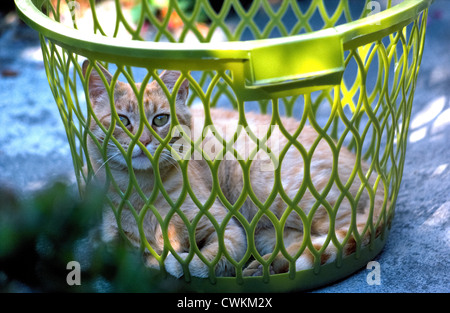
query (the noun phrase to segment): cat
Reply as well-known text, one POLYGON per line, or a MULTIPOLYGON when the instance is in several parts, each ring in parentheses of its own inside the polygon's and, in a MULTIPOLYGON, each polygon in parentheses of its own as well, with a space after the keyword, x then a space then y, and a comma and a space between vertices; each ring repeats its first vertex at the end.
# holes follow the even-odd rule
MULTIPOLYGON (((313 127, 305 124, 292 146, 286 136, 296 133, 300 124, 297 119, 285 117, 273 124, 271 115, 249 112, 245 114, 245 125, 240 121, 238 111, 210 108, 210 114, 214 127, 205 128, 205 114, 202 108, 190 108, 185 104, 189 93, 189 81, 185 79, 179 83, 181 72, 166 70, 143 88, 143 106, 148 124, 144 124, 139 112, 138 100, 130 84, 118 81, 114 85, 114 106, 122 125, 117 121, 112 134, 107 135, 113 119, 107 90, 101 76, 110 84, 114 77, 98 63, 101 74, 93 66, 89 74, 89 61, 85 60, 82 67, 89 89, 89 98, 99 125, 92 116, 89 127, 93 135, 88 137, 87 146, 92 166, 99 180, 108 180, 107 166, 115 182, 109 188, 109 197, 114 206, 124 206, 117 221, 112 209, 104 210, 103 237, 108 242, 119 235, 118 221, 126 237, 136 246, 142 247, 141 237, 135 216, 146 206, 147 197, 152 197, 152 205, 157 214, 149 209, 142 220, 142 230, 147 242, 145 252, 146 265, 156 268, 164 267, 168 273, 178 278, 184 275, 187 267, 192 276, 200 277, 236 275, 236 267, 240 268, 245 276, 263 275, 264 267, 256 258, 248 260, 248 236, 254 236, 255 249, 250 254, 264 260, 273 259, 269 267, 271 273, 289 272, 290 263, 285 255, 293 256, 297 254, 304 240, 304 225, 297 210, 302 210, 311 223, 308 229, 312 242, 295 261, 295 271, 313 268, 315 258, 312 249, 321 250, 319 264, 332 263, 337 257, 336 240, 340 245, 345 239, 343 254, 348 255, 356 251, 355 232, 362 233, 361 244, 366 246, 373 237, 366 224, 377 222, 381 209, 390 204, 384 200, 385 186, 373 170, 364 185, 360 179, 369 173, 369 165, 362 161, 358 162, 356 156, 343 146, 334 152, 329 146, 336 147, 335 141, 323 139, 313 127), (149 130, 148 126, 171 147, 179 151, 184 150, 182 133, 170 132, 170 125, 176 119, 189 132, 195 142, 200 134, 205 137, 200 145, 205 154, 191 154, 187 166, 182 168, 168 148, 158 149, 161 143, 149 130), (216 170, 220 191, 231 206, 240 201, 239 218, 226 207, 217 195, 211 194, 214 183, 212 171, 205 159, 215 160, 223 158, 216 170), (261 211, 255 202, 267 202, 271 213, 266 212, 253 224, 254 234, 248 234, 242 225, 246 220, 249 224, 261 211), (282 242, 284 249, 279 245, 273 223, 285 218, 282 242), (172 116, 167 95, 163 90, 161 83, 175 96, 176 116, 172 116), (254 153, 257 144, 251 138, 253 133, 264 136, 272 126, 269 139, 258 142, 259 152, 254 153), (244 180, 242 163, 252 157, 248 170, 250 188, 244 180), (160 151, 156 170, 146 154, 154 155, 160 151), (156 179, 160 180, 165 192, 153 193, 156 179), (271 193, 276 180, 281 180, 281 191, 271 193), (222 150, 221 137, 228 141, 228 150, 222 150), (352 202, 357 211, 356 220, 352 220, 352 202), (252 194, 243 199, 244 189, 250 189, 252 194), (160 220, 171 219, 167 226, 162 227, 160 220), (124 156, 118 146, 131 157, 131 163, 124 156), (285 252, 272 255, 276 246, 285 252), (189 228, 195 228, 195 238, 189 235, 189 228), (137 186, 130 181, 130 174, 136 178, 137 186), (329 237, 330 228, 334 229, 335 237, 329 237), (139 132, 140 136, 132 142, 132 136, 139 132), (339 180, 329 178, 338 172, 339 180), (200 210, 198 205, 206 204, 208 208, 200 210), (101 146, 106 146, 106 156, 101 151, 101 146), (189 181, 190 190, 186 187, 185 178, 189 181), (216 226, 220 228, 221 236, 217 234, 216 226), (117 141, 118 145, 112 143, 111 136, 117 141), (288 207, 287 202, 298 199, 288 207), (239 127, 239 136, 233 137, 239 127), (127 196, 127 201, 123 201, 122 194, 127 196), (305 166, 304 157, 309 165, 305 166)), ((141 83, 135 83, 137 90, 142 88, 141 83)))

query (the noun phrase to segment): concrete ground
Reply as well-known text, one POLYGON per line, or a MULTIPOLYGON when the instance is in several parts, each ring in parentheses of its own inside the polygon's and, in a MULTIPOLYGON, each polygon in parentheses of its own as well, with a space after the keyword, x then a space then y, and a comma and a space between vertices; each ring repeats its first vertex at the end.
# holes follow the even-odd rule
MULTIPOLYGON (((374 259, 380 264, 381 285, 368 285, 365 279, 371 270, 363 269, 346 279, 315 292, 450 292, 450 286, 450 122, 450 31, 450 0, 437 0, 431 7, 425 49, 414 102, 403 180, 397 202, 396 213, 389 238, 383 252, 374 259)), ((28 193, 41 188, 50 181, 61 176, 73 181, 71 156, 61 121, 47 82, 37 39, 37 33, 14 21, 14 16, 0 19, 0 182, 24 193, 28 193)))

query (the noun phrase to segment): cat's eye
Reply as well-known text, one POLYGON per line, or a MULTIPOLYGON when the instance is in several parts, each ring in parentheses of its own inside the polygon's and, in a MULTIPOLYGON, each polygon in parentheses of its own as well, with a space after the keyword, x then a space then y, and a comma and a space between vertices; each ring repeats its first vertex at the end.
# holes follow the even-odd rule
POLYGON ((125 116, 121 115, 119 115, 119 119, 125 127, 127 127, 131 124, 129 119, 125 116))
POLYGON ((154 125, 158 127, 164 126, 169 120, 169 115, 167 114, 161 114, 154 117, 153 122, 154 125))

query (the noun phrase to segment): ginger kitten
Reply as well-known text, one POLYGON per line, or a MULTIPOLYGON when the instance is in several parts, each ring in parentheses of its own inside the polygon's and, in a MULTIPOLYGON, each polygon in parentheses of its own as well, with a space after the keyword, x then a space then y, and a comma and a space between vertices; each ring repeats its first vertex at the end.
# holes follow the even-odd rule
MULTIPOLYGON (((311 238, 311 243, 295 261, 296 270, 312 268, 314 261, 314 250, 323 250, 320 256, 320 264, 332 262, 337 258, 336 244, 344 244, 343 254, 348 255, 356 250, 355 232, 362 233, 362 245, 368 244, 371 235, 365 224, 376 223, 382 207, 388 205, 384 201, 384 185, 374 172, 366 179, 369 167, 365 162, 358 163, 355 155, 342 146, 336 154, 340 157, 335 160, 330 145, 336 148, 336 144, 322 140, 315 142, 319 135, 311 126, 305 125, 293 145, 285 135, 292 135, 298 130, 299 122, 292 118, 282 118, 275 127, 271 125, 272 116, 253 113, 245 113, 246 128, 235 138, 239 117, 238 112, 210 108, 214 128, 204 129, 204 113, 202 109, 189 109, 186 105, 189 88, 187 79, 180 83, 176 93, 175 116, 171 116, 168 98, 156 79, 144 87, 143 107, 147 124, 142 121, 136 96, 130 84, 117 81, 114 87, 114 106, 122 125, 117 122, 111 135, 108 131, 113 120, 108 93, 98 72, 93 68, 89 76, 89 95, 95 115, 102 127, 92 118, 90 128, 94 138, 88 137, 88 149, 91 162, 97 177, 102 180, 113 178, 115 182, 109 189, 109 196, 114 206, 122 208, 119 219, 120 226, 127 238, 138 247, 144 244, 146 261, 149 266, 159 268, 163 265, 172 276, 181 277, 184 273, 183 266, 173 254, 186 261, 191 275, 199 277, 208 277, 212 272, 219 276, 235 276, 235 263, 243 268, 243 275, 262 275, 263 268, 257 260, 241 262, 247 250, 248 236, 253 236, 256 248, 251 254, 259 254, 265 261, 271 257, 276 246, 280 249, 270 266, 271 273, 280 273, 289 271, 289 262, 283 253, 291 257, 297 255, 304 239, 304 219, 308 219, 310 226, 307 232, 311 238), (189 131, 194 142, 201 134, 205 137, 200 146, 206 154, 192 153, 186 167, 182 168, 169 148, 157 149, 161 144, 148 127, 170 146, 178 151, 191 149, 189 144, 169 126, 175 119, 189 131), (220 190, 231 205, 243 200, 239 210, 241 222, 233 216, 216 195, 212 195, 213 186, 212 171, 203 157, 213 160, 221 159, 217 172, 220 190), (241 224, 244 218, 249 224, 260 211, 257 203, 267 205, 271 213, 265 212, 254 226, 254 234, 247 234, 241 224), (254 153, 256 145, 249 134, 265 135, 271 126, 270 140, 260 143, 258 152, 254 153), (247 171, 251 188, 245 200, 241 196, 248 187, 244 180, 242 161, 245 162, 252 159, 247 171), (273 224, 285 220, 281 247, 278 243, 273 224), (141 222, 142 235, 135 217, 143 210, 147 210, 141 222), (276 193, 271 192, 276 181, 281 182, 282 190, 276 193), (155 190, 155 180, 159 180, 164 190, 155 190), (221 138, 232 144, 224 151, 221 138), (357 209, 356 220, 352 221, 352 206, 357 209), (147 156, 159 155, 153 164, 147 156), (338 174, 339 179, 330 180, 332 173, 338 174), (107 147, 105 156, 98 147, 107 147), (189 229, 195 230, 195 237, 189 235, 189 229), (130 176, 136 177, 137 185, 133 184, 130 176), (106 167, 110 169, 111 177, 107 175, 106 167), (128 201, 123 201, 122 195, 126 195, 128 201), (188 179, 190 188, 183 182, 188 179), (147 242, 140 242, 143 235, 147 242), (139 138, 133 138, 139 132, 139 138)), ((111 240, 119 234, 119 227, 112 209, 107 209, 104 214, 103 233, 105 240, 111 240)), ((172 93, 181 74, 176 71, 164 71, 159 78, 172 93)), ((106 69, 98 65, 106 81, 111 84, 112 76, 106 69)), ((83 63, 83 74, 87 75, 89 61, 83 63)), ((135 87, 140 90, 142 86, 138 82, 135 87)))

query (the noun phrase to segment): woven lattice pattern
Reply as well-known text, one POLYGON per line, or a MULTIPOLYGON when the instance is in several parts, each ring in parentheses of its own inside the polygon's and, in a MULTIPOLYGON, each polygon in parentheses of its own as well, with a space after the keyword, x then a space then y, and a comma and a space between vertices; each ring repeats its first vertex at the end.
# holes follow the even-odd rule
MULTIPOLYGON (((178 156, 178 163, 183 179, 182 196, 172 200, 162 183, 158 171, 155 172, 156 187, 151 194, 146 194, 139 185, 135 176, 130 173, 128 190, 121 190, 110 172, 106 151, 109 144, 120 147, 122 155, 131 163, 130 157, 114 136, 114 127, 126 128, 114 111, 111 128, 103 128, 105 142, 96 144, 103 154, 109 187, 122 196, 122 201, 109 201, 118 221, 124 210, 129 210, 141 226, 149 213, 156 216, 163 230, 168 231, 170 220, 175 215, 180 216, 190 234, 194 234, 199 221, 203 216, 210 220, 220 237, 227 222, 235 217, 248 235, 253 233, 260 218, 268 218, 281 238, 285 221, 291 213, 299 216, 307 233, 296 255, 287 254, 282 238, 275 246, 273 254, 281 253, 289 261, 291 270, 295 267, 295 260, 308 248, 312 247, 308 234, 315 212, 323 206, 332 218, 340 202, 347 201, 356 209, 360 197, 365 193, 372 197, 377 188, 385 189, 384 205, 377 220, 369 220, 360 234, 354 221, 345 240, 341 242, 331 229, 325 244, 337 246, 341 263, 343 246, 353 237, 359 248, 364 234, 371 234, 373 241, 379 228, 382 237, 386 234, 394 212, 395 202, 400 185, 406 149, 409 120, 425 35, 426 13, 407 24, 363 45, 347 47, 344 52, 344 73, 340 84, 318 90, 285 97, 250 101, 242 100, 236 90, 234 66, 226 63, 219 69, 187 70, 182 68, 178 88, 184 78, 188 80, 190 91, 187 103, 191 107, 204 106, 208 118, 208 109, 215 107, 227 107, 240 112, 236 132, 227 138, 218 137, 224 152, 238 160, 243 174, 242 181, 248 181, 252 158, 262 147, 271 161, 281 163, 279 170, 275 170, 272 191, 266 199, 259 199, 252 189, 251 183, 247 183, 235 202, 230 202, 219 188, 217 173, 221 160, 209 159, 202 149, 202 138, 195 140, 186 137, 190 155, 197 153, 203 156, 212 174, 213 188, 207 202, 199 201, 187 174, 189 160, 169 145, 171 138, 160 138, 146 119, 141 120, 137 134, 128 133, 132 139, 131 146, 140 145, 139 138, 146 126, 161 143, 154 155, 146 154, 156 169, 164 148, 178 156), (322 191, 316 189, 313 183, 307 180, 303 183, 294 197, 288 197, 279 178, 285 152, 293 147, 299 151, 306 165, 314 156, 314 149, 320 142, 326 142, 334 158, 338 157, 340 150, 346 147, 370 165, 367 171, 356 165, 348 181, 340 181, 335 172, 322 191), (278 128, 288 142, 273 158, 266 144, 273 133, 258 134, 246 128, 246 115, 251 110, 272 115, 271 124, 278 128), (244 135, 257 146, 245 158, 232 146, 232 140, 244 135), (319 135, 308 150, 298 139, 305 125, 313 127, 319 135), (199 213, 192 221, 181 210, 185 197, 191 198, 198 205, 199 213), (218 223, 210 210, 216 198, 228 209, 222 223, 218 223), (247 198, 260 209, 251 222, 239 210, 247 198), (289 207, 280 219, 268 209, 278 196, 289 207), (167 216, 161 216, 153 202, 159 193, 164 197, 171 208, 167 216), (298 203, 307 192, 315 196, 315 203, 307 215, 298 203), (285 129, 281 121, 282 116, 294 116, 299 122, 298 129, 292 133, 285 129), (325 197, 334 185, 342 192, 335 204, 327 202, 325 197), (141 198, 144 206, 134 208, 129 199, 132 192, 141 198), (349 194, 348 187, 357 180, 362 182, 355 197, 349 194), (375 183, 371 183, 368 178, 375 174, 375 183)), ((187 7, 176 1, 169 1, 166 8, 154 8, 151 1, 139 1, 136 6, 117 0, 112 2, 114 22, 108 30, 100 14, 102 7, 90 0, 68 19, 65 1, 49 1, 44 3, 45 12, 52 18, 77 29, 84 29, 83 21, 90 20, 90 32, 119 38, 122 33, 135 40, 186 42, 194 38, 200 42, 211 42, 219 32, 220 40, 231 41, 291 36, 343 24, 371 14, 365 3, 350 1, 240 1, 226 0, 214 6, 205 0, 191 1, 187 7)), ((89 82, 83 74, 81 63, 84 57, 69 48, 61 48, 41 35, 42 49, 50 86, 61 114, 71 148, 76 176, 81 190, 97 176, 89 157, 87 138, 96 139, 90 128, 92 120, 101 125, 93 110, 89 94, 89 82)), ((209 264, 193 241, 187 259, 178 258, 184 270, 186 279, 190 280, 189 263, 196 254, 210 267, 210 281, 217 282, 214 269, 221 255, 225 256, 236 269, 236 280, 240 283, 244 282, 243 271, 250 260, 257 259, 263 266, 263 281, 270 281, 270 264, 273 259, 264 260, 255 247, 254 237, 249 235, 245 256, 240 260, 233 260, 221 241, 218 257, 209 264)), ((97 58, 90 57, 91 64, 102 64, 114 75, 111 85, 123 80, 133 86, 136 81, 145 85, 158 80, 162 68, 154 68, 150 62, 146 68, 133 67, 118 60, 116 64, 104 62, 100 54, 97 58)), ((166 237, 164 251, 156 251, 141 232, 142 247, 154 256, 161 267, 169 253, 178 256, 166 237)), ((311 249, 315 260, 314 267, 318 273, 324 249, 311 249)), ((141 107, 144 100, 143 88, 133 87, 141 107)), ((165 93, 172 98, 171 110, 175 111, 174 94, 160 82, 165 93)), ((214 119, 205 119, 204 127, 214 127, 214 119)), ((114 92, 109 88, 109 98, 114 101, 114 92)), ((290 270, 289 276, 295 279, 296 271, 290 270)), ((178 127, 176 120, 171 127, 178 127)))
MULTIPOLYGON (((67 25, 107 36, 117 37, 121 31, 128 33, 132 39, 141 40, 184 42, 190 32, 199 42, 210 42, 217 32, 221 33, 226 41, 231 41, 290 36, 331 27, 362 18, 374 11, 368 0, 364 1, 351 0, 343 1, 325 1, 321 0, 307 1, 274 1, 268 0, 260 1, 236 0, 214 1, 203 0, 193 1, 167 1, 167 6, 161 7, 157 1, 113 0, 106 6, 96 6, 95 0, 85 0, 87 7, 78 4, 72 1, 52 1, 54 5, 49 5, 47 9, 55 20, 63 22, 67 25), (113 12, 106 16, 102 15, 104 8, 113 8, 113 12), (153 31, 150 35, 142 33, 149 24, 153 31), (170 30, 174 27, 180 29, 176 33, 170 30), (89 21, 89 29, 83 26, 89 21), (202 25, 208 25, 207 29, 198 26, 202 25), (130 10, 130 4, 136 4, 130 10)), ((391 6, 390 0, 387 6, 391 6)))

